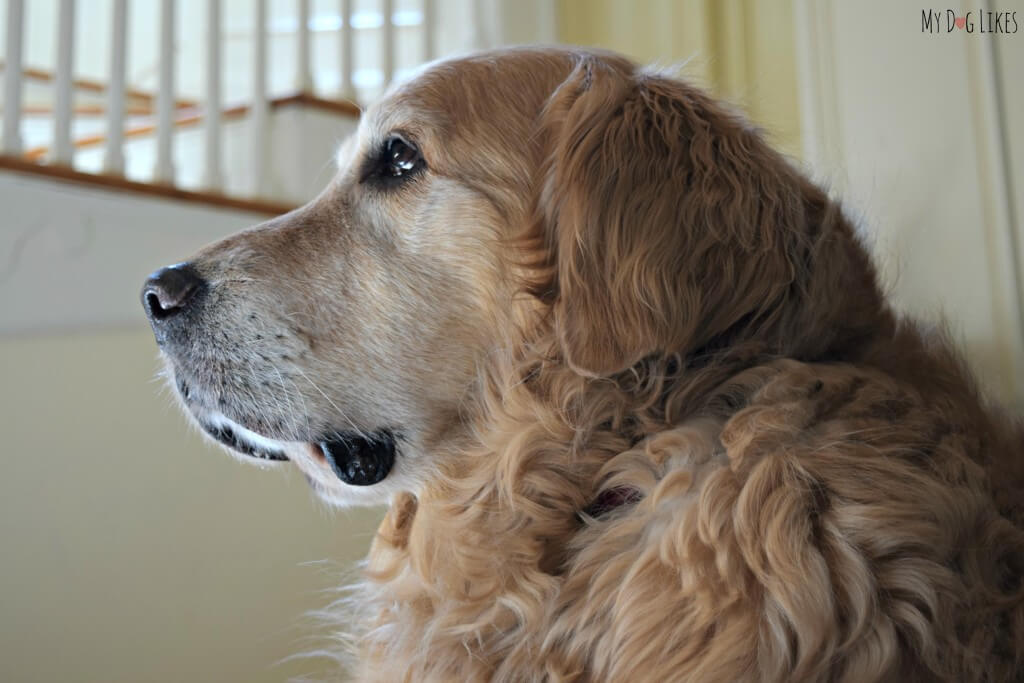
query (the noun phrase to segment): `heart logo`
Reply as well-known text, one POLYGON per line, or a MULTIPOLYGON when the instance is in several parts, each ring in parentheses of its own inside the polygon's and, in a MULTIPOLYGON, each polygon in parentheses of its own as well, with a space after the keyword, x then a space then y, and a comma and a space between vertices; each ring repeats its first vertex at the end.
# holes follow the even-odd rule
POLYGON ((966 16, 962 17, 955 18, 954 22, 957 28, 963 29, 965 25, 966 21, 966 16))

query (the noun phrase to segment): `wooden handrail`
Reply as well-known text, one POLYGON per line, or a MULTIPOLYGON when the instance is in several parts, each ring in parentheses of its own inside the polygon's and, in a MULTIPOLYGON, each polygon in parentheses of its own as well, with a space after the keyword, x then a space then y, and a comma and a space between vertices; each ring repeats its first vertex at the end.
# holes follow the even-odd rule
MULTIPOLYGON (((340 115, 358 118, 361 112, 360 108, 354 102, 327 100, 305 93, 297 93, 290 95, 272 99, 270 105, 272 109, 288 106, 298 105, 326 111, 340 115)), ((200 108, 196 107, 191 110, 180 111, 174 122, 175 128, 185 128, 197 125, 203 120, 204 114, 200 108)), ((154 121, 124 130, 124 139, 141 137, 151 134, 157 129, 154 121)), ((107 138, 106 134, 96 134, 77 139, 73 144, 78 150, 104 144, 107 138)), ((222 120, 236 120, 245 116, 250 110, 250 105, 237 105, 221 111, 222 120)), ((26 160, 39 161, 48 154, 50 147, 40 146, 27 150, 23 155, 26 160)))
MULTIPOLYGON (((103 105, 77 105, 73 107, 73 113, 77 116, 104 116, 107 112, 107 108, 103 105)), ((42 105, 22 105, 21 112, 23 116, 41 116, 53 114, 53 107, 42 105)), ((129 116, 147 116, 153 113, 152 108, 147 106, 131 106, 125 108, 125 114, 129 116)), ((0 108, 0 113, 2 113, 2 108, 0 108)))
POLYGON ((359 119, 363 110, 355 101, 341 99, 337 100, 321 98, 306 92, 293 93, 293 94, 272 99, 271 104, 272 108, 294 105, 298 105, 340 115, 359 119))
POLYGON ((44 177, 116 191, 126 191, 143 195, 194 202, 222 208, 227 208, 274 216, 292 211, 296 207, 286 203, 257 199, 246 199, 231 197, 218 193, 190 191, 166 185, 136 182, 116 175, 86 173, 61 165, 45 165, 31 162, 22 158, 0 155, 0 170, 4 170, 44 177))

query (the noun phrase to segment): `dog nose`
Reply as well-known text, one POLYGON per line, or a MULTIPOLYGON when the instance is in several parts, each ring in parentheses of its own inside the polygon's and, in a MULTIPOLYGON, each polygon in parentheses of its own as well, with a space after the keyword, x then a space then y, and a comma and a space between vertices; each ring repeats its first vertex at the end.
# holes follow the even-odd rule
POLYGON ((204 287, 206 283, 190 263, 182 263, 161 268, 150 275, 144 285, 142 292, 142 301, 151 322, 155 325, 186 310, 189 304, 204 287))

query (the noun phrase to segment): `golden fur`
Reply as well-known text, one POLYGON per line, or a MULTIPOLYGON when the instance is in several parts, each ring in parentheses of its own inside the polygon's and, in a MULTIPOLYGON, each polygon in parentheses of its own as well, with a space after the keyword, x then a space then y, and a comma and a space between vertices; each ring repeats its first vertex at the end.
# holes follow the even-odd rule
POLYGON ((533 237, 551 271, 529 288, 552 306, 513 365, 486 385, 476 444, 468 446, 445 477, 418 495, 398 498, 370 555, 361 679, 374 680, 738 681, 743 680, 1014 680, 1024 671, 1024 535, 1019 507, 1021 436, 982 409, 970 379, 944 342, 897 321, 885 305, 863 249, 838 209, 767 146, 749 125, 688 85, 661 76, 626 73, 600 58, 583 57, 545 107, 545 158, 533 237), (575 517, 602 490, 621 486, 636 488, 643 500, 596 519, 575 517))
MULTIPOLYGON (((241 247, 273 258, 231 261, 278 283, 309 297, 376 297, 372 306, 308 332, 313 356, 342 347, 357 360, 343 365, 320 354, 304 368, 332 392, 358 382, 373 409, 409 417, 412 448, 400 458, 391 506, 343 619, 360 681, 1010 681, 1024 678, 1024 435, 1020 425, 987 405, 944 336, 901 319, 888 308, 865 250, 837 205, 768 146, 751 124, 685 81, 641 70, 613 54, 521 49, 436 64, 366 113, 359 137, 342 151, 340 177, 323 196, 291 218, 209 249, 199 260, 207 272, 241 247), (430 170, 402 193, 364 200, 352 172, 380 136, 396 128, 418 141, 430 170), (395 247, 372 252, 426 298, 411 307, 360 253, 358 231, 385 225, 395 247), (341 258, 343 238, 351 268, 369 275, 343 290, 320 274, 328 257, 341 258), (587 508, 604 491, 630 491, 630 499, 608 511, 587 508), (388 347, 387 336, 404 314, 422 324, 388 347), (390 377, 401 372, 404 399, 387 399, 390 377)), ((324 495, 338 502, 346 494, 310 449, 288 453, 324 495)), ((340 407, 366 420, 356 396, 340 407)))

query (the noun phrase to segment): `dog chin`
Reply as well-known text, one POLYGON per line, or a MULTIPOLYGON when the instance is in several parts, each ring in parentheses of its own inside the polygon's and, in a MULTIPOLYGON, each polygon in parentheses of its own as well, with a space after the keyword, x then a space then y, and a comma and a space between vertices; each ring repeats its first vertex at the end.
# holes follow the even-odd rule
POLYGON ((361 487, 347 485, 339 481, 327 481, 311 473, 300 466, 306 479, 318 498, 331 507, 340 508, 386 506, 390 503, 393 497, 400 492, 415 491, 412 487, 402 483, 404 477, 399 473, 393 473, 384 481, 371 487, 361 487))

